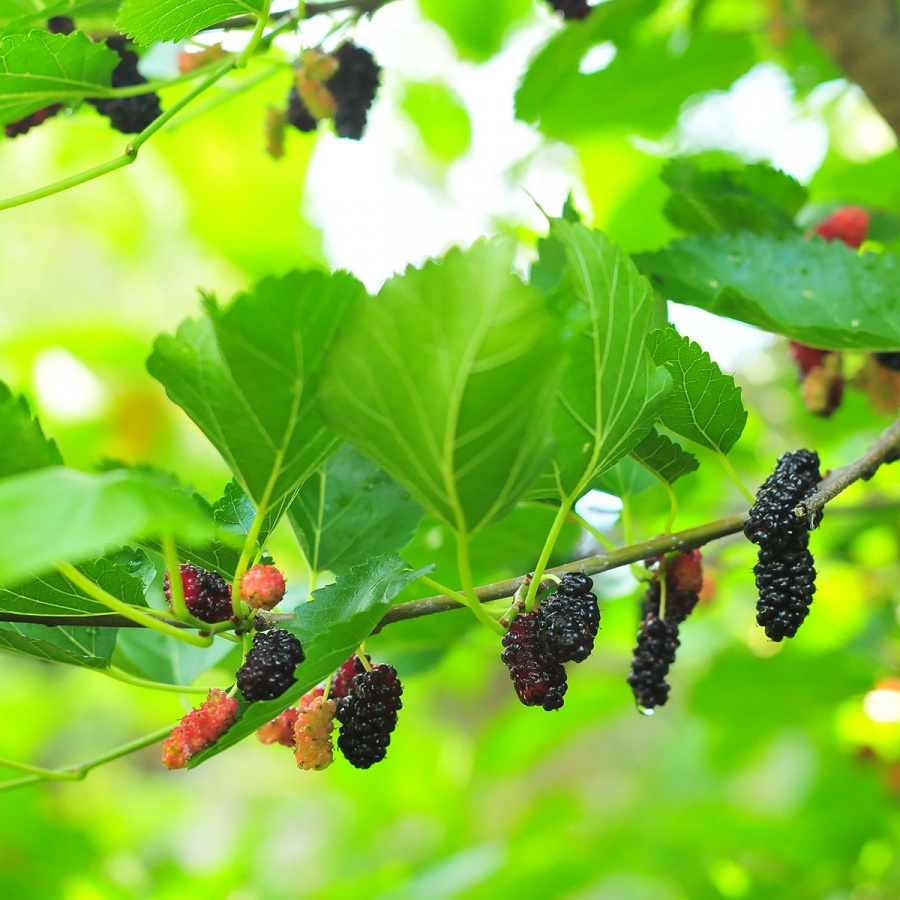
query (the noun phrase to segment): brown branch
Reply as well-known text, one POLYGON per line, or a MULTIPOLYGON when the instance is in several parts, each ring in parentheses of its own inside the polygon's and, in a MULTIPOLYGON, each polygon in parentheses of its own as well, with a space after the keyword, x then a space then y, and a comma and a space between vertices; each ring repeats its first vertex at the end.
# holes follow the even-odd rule
POLYGON ((850 79, 860 86, 900 140, 900 15, 896 0, 797 0, 805 24, 810 33, 850 79))

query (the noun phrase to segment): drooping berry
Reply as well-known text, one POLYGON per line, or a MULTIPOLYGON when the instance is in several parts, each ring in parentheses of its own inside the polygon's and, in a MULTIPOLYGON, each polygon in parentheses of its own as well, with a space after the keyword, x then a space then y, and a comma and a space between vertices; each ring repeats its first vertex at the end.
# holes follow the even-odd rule
MULTIPOLYGON (((103 115, 109 118, 112 127, 119 132, 126 134, 138 133, 148 127, 162 113, 159 95, 151 92, 131 97, 89 99, 90 103, 103 115)), ((147 79, 137 70, 138 56, 127 48, 126 42, 120 38, 109 38, 106 42, 108 47, 116 52, 121 58, 119 63, 112 73, 111 84, 113 88, 131 87, 147 83, 147 79)))
POLYGON ((359 140, 366 125, 368 111, 372 104, 379 85, 381 68, 369 51, 350 42, 345 42, 339 46, 333 55, 339 65, 337 72, 325 83, 337 106, 334 116, 335 130, 339 137, 359 140))
POLYGON ((778 641, 794 635, 808 613, 815 587, 815 570, 812 556, 808 551, 809 532, 821 519, 821 510, 814 517, 798 518, 792 513, 795 507, 814 493, 821 478, 818 455, 801 449, 793 453, 786 453, 779 459, 774 472, 761 487, 744 528, 746 536, 760 547, 754 574, 759 595, 757 603, 757 620, 771 640, 778 641))
POLYGON ((391 735, 397 723, 397 714, 401 707, 402 686, 394 668, 388 665, 377 665, 371 669, 353 677, 348 694, 337 703, 335 717, 342 723, 337 743, 340 750, 350 763, 357 768, 367 768, 385 758, 391 735))
POLYGON ((587 0, 549 0, 551 7, 556 11, 561 13, 563 18, 567 20, 577 20, 584 19, 590 14, 592 7, 588 5, 587 0))
POLYGON ((838 240, 852 248, 858 248, 866 238, 869 224, 869 214, 862 208, 855 206, 847 206, 837 210, 814 228, 814 233, 827 241, 838 240))
MULTIPOLYGON (((233 611, 231 587, 217 572, 209 572, 202 568, 183 563, 180 568, 185 602, 188 610, 192 615, 204 622, 213 623, 225 621, 233 617, 233 611)), ((169 572, 164 577, 164 593, 171 606, 172 598, 169 572)))
POLYGON ((538 610, 538 630, 541 647, 548 659, 558 663, 570 661, 581 662, 590 656, 599 627, 600 615, 596 598, 592 592, 592 580, 587 576, 577 573, 566 573, 555 591, 543 600, 538 610))
POLYGON ((163 745, 162 763, 170 769, 183 768, 192 756, 212 745, 230 726, 236 719, 238 711, 238 701, 221 690, 212 689, 200 707, 189 712, 174 729, 163 745))
POLYGON ((240 582, 241 594, 241 599, 254 609, 272 610, 283 599, 285 592, 285 581, 281 572, 274 565, 256 565, 247 570, 242 577, 240 582))
POLYGON ((679 643, 676 627, 650 613, 642 621, 632 659, 632 666, 626 682, 631 686, 639 710, 648 712, 667 703, 670 687, 665 679, 669 669, 674 660, 679 643))
POLYGON ((533 612, 516 616, 502 640, 503 648, 501 658, 508 668, 519 700, 526 706, 540 706, 547 711, 559 709, 563 706, 567 683, 566 673, 563 665, 548 658, 540 643, 538 611, 533 612))
POLYGON ((332 735, 337 704, 333 699, 326 700, 321 696, 311 698, 306 704, 302 702, 293 729, 295 761, 300 769, 321 771, 331 765, 333 758, 332 735))
POLYGON ((284 693, 295 681, 294 672, 298 665, 304 661, 305 655, 300 641, 289 631, 282 629, 272 629, 254 635, 252 646, 243 664, 236 674, 238 688, 249 703, 273 699, 284 693))
POLYGON ((62 104, 52 104, 52 105, 42 108, 19 120, 9 123, 4 126, 4 132, 7 137, 12 138, 25 134, 33 128, 41 124, 48 119, 56 115, 62 108, 62 104))
MULTIPOLYGON (((355 676, 364 673, 366 669, 358 655, 354 654, 342 664, 333 677, 329 692, 329 697, 336 700, 340 700, 348 694, 352 680, 355 676)), ((365 654, 366 661, 371 662, 370 654, 365 654)))
POLYGON ((292 747, 294 742, 293 729, 294 724, 300 711, 298 707, 292 706, 285 710, 275 718, 258 729, 256 733, 259 741, 266 745, 277 743, 285 746, 292 747))

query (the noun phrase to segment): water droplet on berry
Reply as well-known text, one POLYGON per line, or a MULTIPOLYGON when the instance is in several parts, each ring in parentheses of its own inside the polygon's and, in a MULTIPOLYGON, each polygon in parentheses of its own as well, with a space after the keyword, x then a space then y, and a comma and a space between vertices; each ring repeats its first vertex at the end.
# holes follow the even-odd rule
POLYGON ((648 708, 638 705, 638 711, 643 715, 649 717, 653 716, 655 712, 655 708, 648 708))

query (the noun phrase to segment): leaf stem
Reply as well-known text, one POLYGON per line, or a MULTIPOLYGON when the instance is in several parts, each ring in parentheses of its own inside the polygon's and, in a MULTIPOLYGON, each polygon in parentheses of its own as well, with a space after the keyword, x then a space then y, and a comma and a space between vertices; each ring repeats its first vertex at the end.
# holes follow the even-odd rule
POLYGON ((467 532, 456 531, 457 545, 457 561, 462 588, 462 595, 466 606, 470 608, 479 622, 495 633, 501 635, 505 634, 505 629, 493 618, 485 610, 475 591, 475 585, 471 565, 469 536, 467 532))
POLYGON ((738 489, 751 505, 755 504, 756 499, 752 492, 745 486, 728 458, 721 451, 717 451, 716 455, 732 482, 738 489))
POLYGON ((15 762, 0 758, 0 765, 19 771, 32 773, 23 778, 0 782, 0 791, 10 790, 48 780, 76 781, 84 779, 90 771, 106 763, 130 754, 165 739, 172 732, 172 725, 139 738, 92 759, 73 766, 56 769, 47 769, 15 762))
POLYGON ((570 496, 563 499, 548 533, 534 570, 532 582, 529 586, 525 601, 526 612, 531 611, 534 607, 536 596, 547 565, 550 557, 575 501, 570 496))
POLYGON ((618 546, 594 526, 584 517, 573 510, 569 515, 569 518, 575 521, 597 541, 602 546, 609 550, 616 550, 618 546))
POLYGON ((458 592, 425 575, 421 575, 418 580, 425 584, 437 593, 456 601, 461 605, 467 607, 471 604, 465 596, 458 592))
POLYGON ((204 687, 192 687, 163 683, 140 678, 115 667, 98 670, 109 677, 126 684, 158 691, 185 694, 208 694, 210 688, 204 687))
POLYGON ((248 43, 237 59, 234 63, 234 68, 243 68, 258 48, 268 21, 271 5, 271 0, 264 0, 261 8, 257 14, 257 21, 248 43))
POLYGON ((83 590, 87 595, 116 612, 144 626, 176 639, 196 646, 207 647, 211 645, 214 638, 212 634, 204 635, 193 633, 161 621, 126 603, 111 595, 69 563, 60 561, 57 565, 58 570, 72 583, 83 590))

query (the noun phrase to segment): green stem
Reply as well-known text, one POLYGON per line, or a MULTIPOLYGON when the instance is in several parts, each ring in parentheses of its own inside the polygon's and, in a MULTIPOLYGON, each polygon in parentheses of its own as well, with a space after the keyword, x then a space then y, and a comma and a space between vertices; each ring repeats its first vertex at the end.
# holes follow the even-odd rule
POLYGON ((433 579, 428 576, 422 575, 418 580, 432 589, 437 593, 454 600, 464 606, 470 606, 468 599, 460 593, 449 588, 433 579))
POLYGON ((184 587, 180 569, 180 564, 175 543, 170 535, 164 535, 161 541, 164 559, 169 575, 169 591, 171 595, 172 609, 175 618, 181 621, 187 621, 193 618, 187 608, 184 592, 184 587))
POLYGON ((478 620, 493 632, 502 636, 506 630, 483 608, 482 604, 475 591, 475 583, 472 573, 469 549, 469 538, 466 532, 456 531, 457 547, 457 561, 462 588, 462 593, 465 604, 470 608, 478 620))
POLYGON ((756 499, 752 492, 748 490, 740 478, 733 466, 724 453, 720 451, 716 453, 720 462, 731 480, 751 505, 755 505, 756 499))
POLYGON ((547 536, 535 567, 534 574, 525 599, 526 612, 531 611, 534 607, 536 596, 550 557, 572 508, 574 502, 571 497, 565 497, 561 503, 547 536))
POLYGON ((678 499, 670 483, 666 481, 661 481, 668 494, 670 503, 670 513, 665 525, 664 531, 668 534, 672 532, 679 508, 678 499))
POLYGON ((0 765, 17 770, 31 773, 27 777, 0 782, 0 791, 10 790, 48 780, 57 780, 74 781, 84 779, 90 771, 104 764, 144 748, 166 738, 172 732, 172 725, 125 744, 105 754, 74 766, 57 769, 45 769, 0 759, 0 765))
POLYGON ((72 583, 83 590, 87 595, 116 612, 143 626, 194 646, 209 647, 213 641, 213 634, 203 635, 193 633, 161 621, 126 603, 111 595, 67 562, 57 563, 58 570, 72 583))
POLYGON ((253 32, 248 43, 234 64, 234 68, 242 68, 246 66, 249 60, 257 50, 268 22, 271 4, 271 0, 264 0, 262 7, 257 14, 258 18, 253 32))
POLYGON ((204 687, 189 687, 181 685, 175 685, 152 681, 133 676, 115 667, 98 670, 115 680, 131 685, 159 691, 183 694, 208 694, 210 688, 204 687))
POLYGON ((585 530, 602 546, 610 550, 617 550, 617 545, 607 537, 582 516, 573 510, 568 517, 574 520, 585 530))

